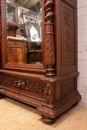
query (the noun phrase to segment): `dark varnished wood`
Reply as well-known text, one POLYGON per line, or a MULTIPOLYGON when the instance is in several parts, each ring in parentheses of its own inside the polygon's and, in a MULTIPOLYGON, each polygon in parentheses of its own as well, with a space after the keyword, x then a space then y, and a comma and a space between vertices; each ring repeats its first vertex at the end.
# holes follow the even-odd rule
POLYGON ((41 114, 42 118, 42 121, 49 124, 54 123, 56 118, 62 113, 73 105, 77 103, 81 98, 81 97, 77 89, 77 78, 78 74, 77 67, 77 25, 77 15, 76 17, 77 9, 76 11, 77 5, 77 0, 43 0, 42 2, 43 16, 43 46, 42 50, 43 64, 38 65, 30 64, 32 65, 28 64, 23 63, 23 64, 8 63, 7 56, 7 45, 6 29, 7 25, 6 20, 6 11, 2 9, 4 8, 6 4, 5 0, 1 0, 0 3, 0 55, 1 53, 0 62, 0 96, 5 95, 12 98, 33 106, 37 107, 37 111, 41 114))

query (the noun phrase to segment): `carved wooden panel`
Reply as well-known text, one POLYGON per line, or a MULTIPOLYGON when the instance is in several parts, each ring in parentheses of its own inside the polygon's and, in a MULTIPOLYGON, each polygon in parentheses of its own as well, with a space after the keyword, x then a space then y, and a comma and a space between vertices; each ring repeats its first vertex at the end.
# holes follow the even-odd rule
POLYGON ((29 80, 25 80, 18 78, 20 79, 17 78, 4 76, 3 79, 3 83, 5 86, 9 86, 12 87, 10 86, 15 87, 19 89, 24 90, 25 90, 40 94, 44 94, 44 83, 42 82, 35 81, 29 80))
POLYGON ((18 40, 14 39, 16 40, 10 39, 8 39, 7 47, 8 57, 8 63, 17 63, 21 64, 26 63, 26 59, 27 47, 27 43, 25 41, 21 40, 18 40))
POLYGON ((77 0, 64 0, 67 2, 72 5, 75 5, 77 3, 75 1, 77 0))
POLYGON ((69 7, 69 6, 62 2, 61 3, 61 17, 62 31, 62 65, 74 65, 74 12, 73 8, 69 7))
POLYGON ((74 90, 75 82, 74 84, 74 79, 71 79, 66 81, 61 83, 61 95, 67 94, 73 91, 74 90))

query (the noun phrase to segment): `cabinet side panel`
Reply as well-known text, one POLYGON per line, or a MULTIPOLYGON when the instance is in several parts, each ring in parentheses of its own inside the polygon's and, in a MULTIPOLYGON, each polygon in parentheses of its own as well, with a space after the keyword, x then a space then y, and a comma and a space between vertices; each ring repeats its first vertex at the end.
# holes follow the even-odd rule
POLYGON ((62 66, 69 65, 74 65, 74 12, 73 8, 72 8, 67 5, 63 3, 61 3, 61 18, 62 32, 62 52, 61 56, 62 54, 62 59, 61 64, 62 66))
POLYGON ((76 2, 76 0, 64 0, 64 1, 73 6, 77 5, 75 4, 76 2))
POLYGON ((55 47, 56 53, 56 71, 57 75, 61 75, 66 74, 77 71, 77 60, 76 62, 77 58, 77 35, 76 37, 77 32, 76 15, 76 7, 71 4, 70 6, 70 1, 68 1, 62 0, 64 1, 60 1, 58 2, 56 1, 56 11, 55 9, 57 16, 55 16, 55 37, 56 35, 55 39, 56 43, 55 42, 56 49, 55 47), (59 6, 59 10, 57 7, 57 6, 59 6))

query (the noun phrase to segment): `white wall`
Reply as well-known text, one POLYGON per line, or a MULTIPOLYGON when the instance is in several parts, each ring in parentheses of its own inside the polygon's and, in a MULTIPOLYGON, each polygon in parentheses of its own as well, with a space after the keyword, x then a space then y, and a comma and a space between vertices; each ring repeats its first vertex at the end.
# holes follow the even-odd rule
POLYGON ((78 77, 78 89, 82 97, 81 101, 80 103, 85 106, 87 106, 87 0, 77 0, 78 2, 78 70, 80 73, 78 77))

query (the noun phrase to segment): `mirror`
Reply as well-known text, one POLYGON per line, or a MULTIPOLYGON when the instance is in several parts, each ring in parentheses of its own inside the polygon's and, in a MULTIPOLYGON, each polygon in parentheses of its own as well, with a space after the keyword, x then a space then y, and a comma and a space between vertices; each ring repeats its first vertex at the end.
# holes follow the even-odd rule
POLYGON ((42 15, 41 0, 6 0, 6 10, 7 28, 7 59, 8 63, 15 64, 42 64, 42 15))

